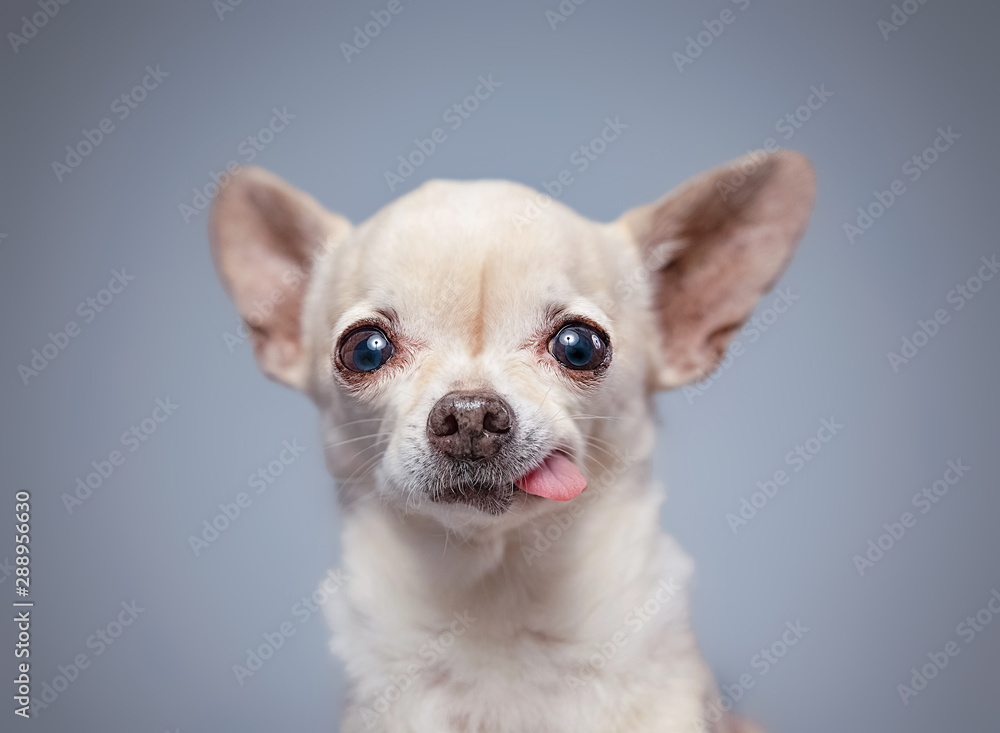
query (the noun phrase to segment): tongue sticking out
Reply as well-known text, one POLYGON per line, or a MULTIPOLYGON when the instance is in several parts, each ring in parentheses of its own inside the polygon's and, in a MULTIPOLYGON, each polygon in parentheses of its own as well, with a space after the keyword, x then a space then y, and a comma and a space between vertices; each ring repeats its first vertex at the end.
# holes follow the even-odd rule
POLYGON ((579 495, 587 486, 586 480, 576 465, 561 453, 554 453, 549 455, 541 465, 516 481, 516 485, 526 493, 559 501, 568 501, 579 495))

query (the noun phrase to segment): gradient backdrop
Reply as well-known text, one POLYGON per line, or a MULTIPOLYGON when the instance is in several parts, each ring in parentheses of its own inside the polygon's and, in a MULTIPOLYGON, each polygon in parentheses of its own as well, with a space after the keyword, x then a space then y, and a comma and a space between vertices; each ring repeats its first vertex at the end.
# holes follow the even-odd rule
POLYGON ((14 492, 31 492, 32 695, 51 700, 28 722, 13 715, 14 623, 1 623, 3 731, 335 731, 345 684, 322 618, 292 611, 338 561, 338 514, 311 404, 262 378, 211 267, 203 206, 213 177, 232 162, 264 165, 357 222, 430 177, 511 179, 539 187, 568 167, 576 177, 560 198, 589 217, 608 221, 704 169, 774 141, 809 154, 818 169, 819 195, 813 222, 782 285, 790 306, 761 303, 759 334, 741 334, 739 351, 713 381, 659 398, 663 421, 655 468, 670 490, 662 521, 696 559, 695 623, 704 651, 736 707, 779 733, 996 731, 1000 714, 1000 617, 998 515, 998 311, 997 255, 998 7, 984 2, 621 1, 547 2, 404 1, 375 37, 354 37, 390 3, 235 0, 159 3, 10 0, 0 13, 3 105, 0 145, 0 403, 5 493, 0 512, 0 596, 14 602, 14 492), (282 451, 284 440, 304 448, 213 542, 195 552, 189 540, 282 451), (296 631, 254 675, 238 683, 232 668, 285 621, 296 631), (609 117, 628 128, 581 172, 573 152, 600 134, 609 117), (438 126, 448 138, 400 183, 385 179, 438 126), (481 75, 498 85, 456 128, 443 114, 473 92, 481 75), (774 665, 760 661, 790 621, 809 629, 774 665), (951 643, 958 654, 924 686, 912 676, 951 643), (768 496, 757 488, 783 469, 790 480, 768 496), (828 442, 813 440, 825 419, 842 426, 828 442))

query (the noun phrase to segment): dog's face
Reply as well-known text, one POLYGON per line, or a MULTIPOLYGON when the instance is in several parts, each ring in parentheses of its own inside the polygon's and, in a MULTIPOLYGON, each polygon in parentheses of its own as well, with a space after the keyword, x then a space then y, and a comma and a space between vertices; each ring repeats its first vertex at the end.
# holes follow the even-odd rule
POLYGON ((596 224, 518 184, 502 182, 431 182, 396 201, 356 228, 273 176, 257 169, 242 169, 217 197, 211 218, 213 253, 220 277, 252 331, 258 364, 267 375, 308 393, 320 408, 327 430, 327 461, 349 499, 376 498, 406 511, 428 514, 450 526, 517 522, 577 496, 594 476, 622 460, 622 447, 639 441, 650 390, 675 387, 708 374, 724 353, 730 338, 783 271, 808 220, 815 188, 811 168, 800 155, 750 156, 702 176, 656 203, 634 210, 612 224, 596 224))

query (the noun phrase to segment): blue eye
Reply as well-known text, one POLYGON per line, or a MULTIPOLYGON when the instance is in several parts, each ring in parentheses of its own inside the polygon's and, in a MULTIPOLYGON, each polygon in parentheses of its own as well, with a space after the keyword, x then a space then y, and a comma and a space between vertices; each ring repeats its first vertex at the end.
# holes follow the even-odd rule
POLYGON ((361 327, 349 333, 347 337, 343 339, 340 349, 341 361, 347 369, 357 372, 371 372, 382 366, 393 355, 393 345, 381 330, 373 327, 361 327))
POLYGON ((554 358, 567 368, 574 370, 594 370, 606 363, 607 347, 601 334, 594 328, 585 324, 573 323, 565 326, 557 333, 550 344, 550 350, 554 358))

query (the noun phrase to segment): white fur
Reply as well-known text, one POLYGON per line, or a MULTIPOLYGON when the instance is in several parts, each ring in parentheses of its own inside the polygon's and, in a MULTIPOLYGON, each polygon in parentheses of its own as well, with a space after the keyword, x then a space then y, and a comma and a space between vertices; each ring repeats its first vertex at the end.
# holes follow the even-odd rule
POLYGON ((308 393, 321 411, 328 467, 337 480, 343 515, 342 569, 347 581, 326 610, 334 631, 333 649, 344 662, 351 682, 341 730, 347 733, 683 733, 748 729, 720 716, 717 690, 690 631, 687 589, 693 564, 658 524, 663 491, 649 477, 654 434, 652 391, 687 379, 719 357, 733 328, 781 273, 808 219, 815 184, 807 160, 794 154, 742 160, 698 180, 665 203, 641 207, 614 224, 597 224, 519 184, 495 181, 426 183, 355 228, 269 174, 251 169, 224 191, 213 213, 213 252, 221 275, 244 316, 265 293, 278 305, 255 329, 255 354, 265 372, 308 393), (517 420, 515 476, 521 476, 558 448, 580 467, 589 483, 585 492, 565 504, 516 491, 513 506, 499 514, 429 499, 439 476, 426 430, 429 410, 450 391, 486 389, 503 396, 517 420), (569 374, 544 348, 565 316, 591 321, 607 333, 614 353, 601 379, 569 374), (384 366, 362 378, 339 369, 334 358, 339 338, 359 322, 384 321, 397 350, 384 366), (301 267, 301 237, 318 230, 330 233, 300 298, 301 267), (750 161, 755 171, 744 188, 723 199, 715 182, 727 182, 750 161), (693 254, 678 267, 663 267, 680 251, 693 254), (293 278, 278 278, 291 261, 293 278), (657 278, 669 285, 656 298, 657 278))
MULTIPOLYGON (((379 468, 345 500, 342 568, 350 580, 329 611, 337 651, 353 681, 342 731, 541 733, 599 731, 694 731, 715 689, 690 633, 686 590, 691 562, 659 526, 660 491, 648 479, 652 428, 647 349, 657 345, 644 291, 621 303, 615 288, 622 276, 643 271, 636 247, 611 226, 593 224, 554 202, 540 218, 519 229, 512 218, 538 195, 513 183, 430 183, 384 210, 325 258, 311 284, 304 315, 315 365, 309 390, 324 411, 328 445, 345 438, 337 424, 383 416, 393 434, 379 468), (398 493, 407 483, 406 454, 427 450, 423 429, 431 404, 452 388, 487 383, 510 400, 521 420, 533 420, 551 442, 568 442, 585 461, 590 488, 571 506, 525 496, 503 518, 488 517, 470 509, 422 503, 398 493), (381 305, 394 307, 427 345, 422 363, 365 404, 345 403, 335 387, 329 356, 333 339, 354 317, 381 305), (534 329, 545 299, 567 304, 573 312, 592 317, 608 330, 615 350, 610 374, 598 393, 583 396, 554 370, 544 374, 521 357, 516 348, 534 329), (466 352, 467 322, 480 305, 482 272, 493 286, 484 302, 491 331, 482 352, 474 358, 466 352), (437 653, 431 641, 444 640, 457 611, 477 619, 445 653, 437 653), (662 580, 682 587, 647 622, 633 612, 637 606, 655 606, 662 580), (530 551, 545 545, 545 530, 556 540, 537 558, 530 551), (614 419, 562 419, 576 413, 614 419), (597 439, 587 451, 580 433, 597 439), (622 311, 612 320, 606 311, 616 307, 622 311)), ((350 443, 344 460, 331 450, 331 468, 342 477, 356 469, 350 443)))

